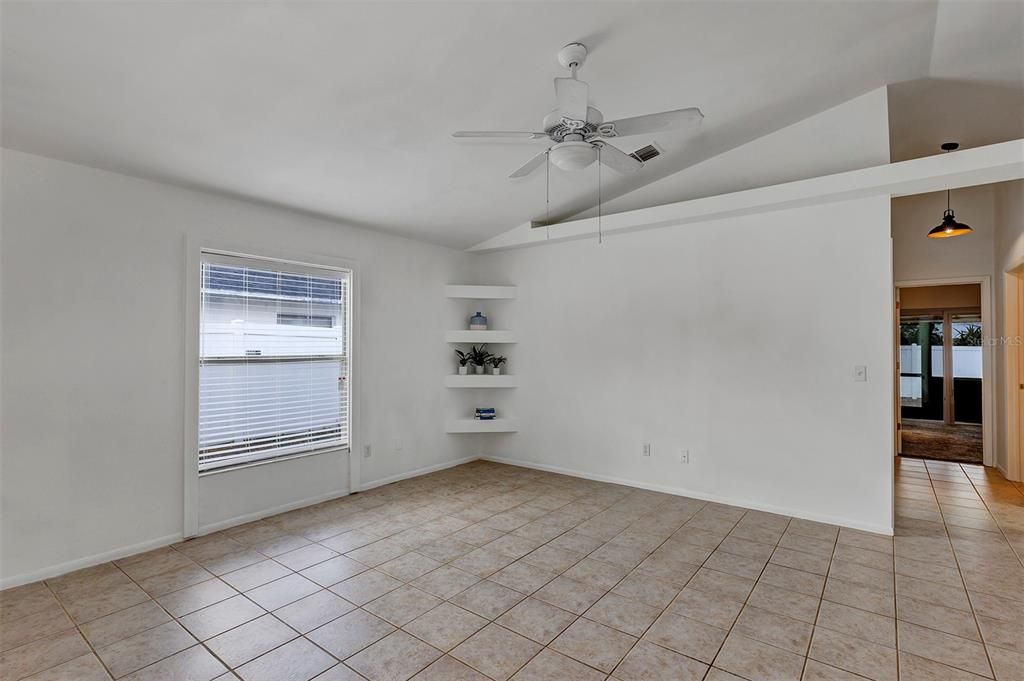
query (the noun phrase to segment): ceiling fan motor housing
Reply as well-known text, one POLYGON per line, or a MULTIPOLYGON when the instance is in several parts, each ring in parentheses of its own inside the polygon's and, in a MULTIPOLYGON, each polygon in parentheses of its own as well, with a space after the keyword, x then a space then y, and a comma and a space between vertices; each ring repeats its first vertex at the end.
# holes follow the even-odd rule
POLYGON ((603 115, 600 111, 593 107, 587 106, 587 119, 582 126, 575 127, 565 122, 558 109, 553 110, 546 115, 543 121, 543 130, 554 142, 562 142, 567 135, 578 134, 584 136, 596 132, 599 125, 604 122, 603 115))

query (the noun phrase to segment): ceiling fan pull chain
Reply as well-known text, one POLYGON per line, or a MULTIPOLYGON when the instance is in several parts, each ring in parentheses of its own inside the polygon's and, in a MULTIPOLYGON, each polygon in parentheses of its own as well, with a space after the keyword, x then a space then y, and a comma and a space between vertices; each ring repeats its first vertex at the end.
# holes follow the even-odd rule
POLYGON ((598 207, 598 243, 603 244, 602 219, 602 189, 601 185, 602 173, 602 163, 601 161, 602 145, 597 145, 598 157, 598 207))
POLYGON ((545 154, 546 182, 546 211, 545 215, 546 233, 546 239, 550 239, 550 149, 545 154))

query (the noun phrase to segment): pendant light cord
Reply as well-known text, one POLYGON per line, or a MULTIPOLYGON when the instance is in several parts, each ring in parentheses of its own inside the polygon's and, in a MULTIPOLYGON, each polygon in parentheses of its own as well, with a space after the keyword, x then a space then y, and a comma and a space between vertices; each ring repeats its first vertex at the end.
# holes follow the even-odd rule
MULTIPOLYGON (((948 212, 950 209, 950 190, 951 189, 947 188, 947 207, 946 211, 948 212)), ((944 151, 947 155, 950 151, 950 149, 945 149, 944 151)))

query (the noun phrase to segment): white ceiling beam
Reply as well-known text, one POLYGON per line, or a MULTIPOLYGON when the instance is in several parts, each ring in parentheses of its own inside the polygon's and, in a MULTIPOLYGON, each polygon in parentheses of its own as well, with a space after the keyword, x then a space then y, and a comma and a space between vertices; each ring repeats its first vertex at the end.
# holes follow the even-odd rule
MULTIPOLYGON (((601 218, 601 230, 604 235, 702 222, 754 213, 844 200, 872 195, 904 196, 1024 178, 1024 139, 970 149, 764 187, 607 215, 601 218)), ((550 229, 532 227, 531 223, 526 223, 469 248, 468 252, 489 252, 593 237, 598 231, 598 218, 588 218, 551 225, 550 229)))

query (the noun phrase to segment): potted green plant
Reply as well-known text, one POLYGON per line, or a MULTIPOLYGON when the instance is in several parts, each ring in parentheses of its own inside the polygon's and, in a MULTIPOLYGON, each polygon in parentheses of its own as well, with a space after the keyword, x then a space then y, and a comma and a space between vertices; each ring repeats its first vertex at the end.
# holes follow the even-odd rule
POLYGON ((458 375, 468 375, 468 365, 472 362, 469 353, 456 349, 455 353, 457 356, 459 365, 458 370, 458 375))
POLYGON ((492 368, 491 371, 492 375, 500 375, 501 371, 501 366, 507 362, 507 358, 503 356, 491 355, 487 360, 492 368))
POLYGON ((478 347, 473 345, 468 353, 471 362, 475 367, 475 374, 483 374, 486 363, 491 354, 486 350, 486 346, 482 345, 478 347))

